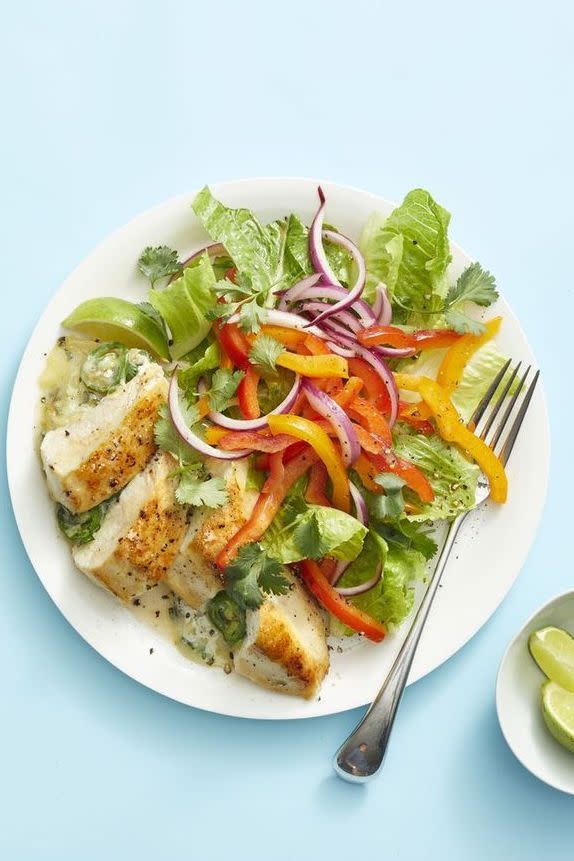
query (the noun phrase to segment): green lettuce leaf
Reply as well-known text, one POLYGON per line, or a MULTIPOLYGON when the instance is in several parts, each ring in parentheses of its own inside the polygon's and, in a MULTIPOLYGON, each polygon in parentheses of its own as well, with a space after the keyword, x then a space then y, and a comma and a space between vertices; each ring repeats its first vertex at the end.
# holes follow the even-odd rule
POLYGON ((206 337, 212 326, 212 321, 209 317, 209 313, 216 305, 216 295, 213 288, 216 282, 214 274, 208 255, 204 254, 197 266, 185 268, 180 276, 163 290, 151 290, 147 300, 165 321, 171 333, 170 354, 173 359, 178 359, 187 354, 206 337))
POLYGON ((421 504, 417 496, 415 501, 420 510, 417 514, 408 515, 408 519, 416 521, 450 519, 471 508, 474 504, 479 468, 464 457, 457 447, 448 444, 436 435, 428 436, 411 432, 402 426, 394 433, 394 447, 398 456, 407 459, 424 472, 436 495, 432 502, 421 504))
POLYGON ((200 346, 203 350, 203 354, 195 358, 193 351, 187 358, 192 357, 193 361, 191 365, 184 370, 179 372, 179 384, 181 389, 190 394, 195 395, 196 384, 199 378, 204 374, 219 367, 220 359, 220 354, 218 345, 215 341, 210 344, 203 342, 200 346))
MULTIPOLYGON (((377 620, 392 626, 400 624, 411 612, 414 601, 414 582, 425 577, 426 563, 424 555, 413 548, 390 545, 372 528, 364 542, 363 551, 347 570, 339 584, 345 586, 356 585, 371 576, 378 564, 383 564, 383 577, 375 587, 362 595, 349 599, 352 603, 377 620)), ((333 635, 351 635, 355 632, 341 624, 337 619, 330 617, 330 630, 333 635)))
MULTIPOLYGON (((494 342, 489 341, 477 350, 465 367, 460 383, 452 395, 452 401, 465 423, 470 419, 471 415, 497 374, 506 362, 507 359, 494 342)), ((425 376, 436 379, 439 368, 446 352, 445 349, 423 350, 417 358, 406 360, 399 365, 401 373, 425 376)), ((401 391, 401 399, 410 402, 418 401, 419 397, 415 392, 401 391)), ((501 392, 510 375, 510 371, 501 382, 499 390, 501 392)), ((515 393, 518 383, 514 382, 509 391, 510 395, 515 393)))
POLYGON ((449 288, 446 271, 451 258, 448 239, 448 229, 450 214, 437 203, 428 192, 422 189, 415 189, 407 194, 401 206, 397 207, 385 221, 376 213, 367 223, 359 245, 365 257, 368 272, 367 297, 371 295, 377 281, 382 280, 385 284, 395 311, 394 322, 416 321, 441 309, 449 288))
POLYGON ((260 543, 267 554, 285 564, 296 562, 306 558, 317 559, 327 555, 340 560, 353 561, 361 551, 367 530, 356 518, 341 511, 328 507, 308 504, 304 498, 305 481, 297 483, 286 499, 279 514, 265 533, 260 543))
MULTIPOLYGON (((287 232, 285 244, 285 270, 291 276, 290 281, 293 283, 314 272, 309 253, 309 230, 296 215, 292 214, 287 221, 287 232)), ((323 244, 327 258, 333 272, 342 284, 348 286, 352 279, 351 272, 352 266, 351 259, 346 251, 340 246, 327 241, 323 244)), ((336 228, 325 223, 325 228, 336 232, 336 228)))
POLYGON ((286 229, 284 222, 276 222, 263 226, 250 210, 228 208, 215 198, 207 186, 198 193, 193 202, 192 207, 207 232, 214 241, 223 243, 239 272, 250 278, 254 291, 268 291, 282 277, 286 229))

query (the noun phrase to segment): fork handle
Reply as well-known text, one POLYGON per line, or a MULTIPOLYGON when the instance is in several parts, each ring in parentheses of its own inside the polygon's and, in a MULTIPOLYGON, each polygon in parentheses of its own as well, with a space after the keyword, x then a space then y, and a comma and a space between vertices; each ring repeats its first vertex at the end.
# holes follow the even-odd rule
POLYGON ((452 521, 431 580, 406 638, 382 687, 363 718, 337 752, 333 763, 336 774, 347 781, 360 783, 365 782, 375 775, 383 763, 397 710, 405 687, 416 649, 450 553, 464 516, 460 516, 452 521))

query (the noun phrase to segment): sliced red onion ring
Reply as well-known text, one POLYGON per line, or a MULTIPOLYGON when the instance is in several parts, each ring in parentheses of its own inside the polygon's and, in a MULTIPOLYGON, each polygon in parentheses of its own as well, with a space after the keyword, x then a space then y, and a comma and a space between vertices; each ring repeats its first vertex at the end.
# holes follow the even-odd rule
POLYGON ((371 365, 385 384, 389 395, 391 407, 389 421, 389 427, 393 426, 398 416, 399 400, 398 390, 392 373, 381 356, 373 350, 369 350, 356 342, 351 334, 344 332, 343 327, 329 320, 323 327, 329 340, 340 344, 345 348, 349 348, 355 350, 355 355, 361 357, 371 365))
MULTIPOLYGON (((328 335, 318 327, 310 324, 310 321, 300 315, 285 311, 281 311, 273 309, 268 309, 266 318, 264 322, 273 325, 281 326, 310 333, 324 340, 328 340, 328 335)), ((236 313, 229 318, 226 322, 231 323, 237 323, 240 319, 240 314, 236 313)))
POLYGON ((320 205, 314 218, 309 233, 309 251, 312 264, 316 272, 320 274, 328 284, 338 285, 339 283, 330 266, 322 241, 323 233, 324 212, 326 203, 324 193, 319 185, 318 193, 320 205))
MULTIPOLYGON (((297 375, 290 391, 282 402, 268 414, 257 419, 249 420, 239 420, 228 417, 222 413, 211 410, 208 414, 209 419, 215 424, 230 430, 239 431, 256 430, 266 426, 268 415, 272 415, 288 413, 293 406, 299 393, 301 386, 301 377, 297 375)), ((198 388, 200 394, 204 394, 206 390, 206 385, 203 379, 199 381, 198 388)))
POLYGON ((392 318, 392 309, 391 304, 388 298, 386 287, 381 281, 376 288, 376 296, 373 305, 373 311, 377 320, 380 325, 389 325, 392 318))
MULTIPOLYGON (((286 291, 283 297, 289 303, 300 301, 302 302, 308 299, 314 300, 321 299, 335 300, 347 298, 350 292, 340 285, 326 285, 319 283, 310 288, 301 289, 296 296, 291 297, 291 289, 286 291)), ((360 319, 363 320, 366 326, 374 325, 377 321, 372 309, 364 300, 359 298, 353 303, 352 310, 356 312, 360 319)))
MULTIPOLYGON (((349 331, 349 334, 358 332, 364 328, 360 320, 356 317, 348 310, 344 310, 329 318, 329 322, 333 321, 345 325, 349 331)), ((306 302, 303 310, 307 313, 311 313, 315 315, 322 313, 325 307, 324 303, 316 301, 306 302)))
POLYGON ((371 348, 380 356, 388 358, 408 358, 416 354, 416 348, 398 348, 383 346, 371 348))
MULTIPOLYGON (((220 256, 227 256, 227 251, 222 243, 213 243, 200 248, 182 262, 182 268, 186 267, 205 252, 207 252, 210 258, 220 256)), ((169 277, 168 284, 180 276, 180 270, 169 277)))
POLYGON ((335 587, 339 594, 344 597, 350 597, 362 594, 368 591, 376 586, 380 580, 382 575, 382 566, 378 565, 376 574, 371 578, 363 583, 350 587, 335 587))
POLYGON ((327 341, 326 344, 332 352, 339 356, 347 359, 354 358, 356 354, 353 349, 343 347, 336 343, 332 341, 327 341))
POLYGON ((284 293, 278 306, 278 310, 287 311, 289 304, 297 298, 299 294, 308 290, 314 286, 321 278, 321 274, 315 273, 304 278, 287 290, 284 293))
POLYGON ((184 442, 197 451, 206 456, 226 460, 230 460, 242 458, 248 456, 251 452, 247 450, 232 451, 228 452, 220 450, 208 444, 190 429, 187 424, 179 402, 178 372, 178 366, 176 366, 169 386, 168 405, 171 419, 178 434, 184 442))
POLYGON ((336 402, 307 379, 302 382, 302 388, 310 405, 332 425, 341 445, 343 460, 346 466, 350 468, 360 455, 360 445, 352 423, 344 411, 336 402))
POLYGON ((342 246, 353 258, 357 267, 357 277, 355 283, 352 288, 347 291, 346 297, 337 302, 333 305, 326 308, 316 321, 318 323, 338 312, 342 311, 351 306, 360 296, 364 288, 366 276, 366 268, 364 258, 355 244, 349 239, 341 234, 331 231, 323 231, 323 236, 333 243, 342 246))

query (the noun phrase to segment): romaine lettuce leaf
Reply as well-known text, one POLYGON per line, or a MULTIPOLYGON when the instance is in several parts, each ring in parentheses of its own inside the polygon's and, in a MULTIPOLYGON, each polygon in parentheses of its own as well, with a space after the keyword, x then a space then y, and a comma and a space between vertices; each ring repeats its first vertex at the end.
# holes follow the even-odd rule
MULTIPOLYGON (((465 367, 460 383, 452 394, 451 398, 462 419, 467 422, 491 383, 507 360, 493 341, 489 341, 477 350, 465 367)), ((406 360, 399 365, 401 373, 425 376, 436 379, 439 368, 446 353, 445 349, 423 350, 417 358, 406 360)), ((415 402, 421 399, 416 393, 402 390, 401 399, 408 402, 415 402)), ((501 380, 500 392, 509 378, 510 372, 501 380)), ((512 394, 517 390, 518 383, 514 382, 508 394, 512 394)))
MULTIPOLYGON (((375 530, 371 529, 365 540, 362 552, 341 578, 340 585, 349 586, 358 584, 371 576, 378 564, 383 563, 383 575, 381 581, 372 589, 362 595, 349 599, 355 605, 374 618, 389 625, 399 625, 412 610, 414 599, 414 582, 424 577, 426 569, 425 557, 418 550, 388 544, 375 530)), ((353 631, 331 616, 330 621, 330 630, 333 635, 353 635, 353 631)))
MULTIPOLYGON (((287 224, 287 232, 285 246, 285 272, 290 276, 290 282, 293 283, 314 272, 309 253, 309 230, 296 215, 292 214, 289 218, 287 224)), ((348 286, 351 280, 352 261, 345 249, 326 240, 324 246, 326 255, 333 272, 342 284, 348 286)), ((325 224, 325 229, 330 229, 336 232, 336 228, 325 224)))
POLYGON ((448 291, 446 270, 451 258, 447 232, 451 215, 435 202, 431 195, 423 189, 415 189, 408 193, 401 205, 384 221, 377 212, 368 221, 359 245, 365 257, 368 272, 367 297, 371 295, 377 281, 382 280, 385 284, 395 312, 394 317, 395 322, 415 321, 439 310, 448 291))
POLYGON ((280 280, 283 273, 283 262, 286 232, 285 222, 276 222, 263 226, 252 212, 246 209, 234 209, 226 206, 213 197, 207 185, 196 196, 192 205, 194 211, 213 240, 224 244, 226 249, 240 273, 249 277, 254 289, 267 291, 280 280))
POLYGON ((408 515, 408 519, 415 521, 451 519, 474 505, 479 468, 471 462, 454 446, 448 444, 436 435, 427 436, 415 433, 401 426, 394 433, 394 448, 398 456, 407 459, 424 472, 436 495, 432 502, 423 504, 416 497, 416 504, 420 511, 415 514, 408 515))
POLYGON ((178 359, 187 354, 206 337, 212 326, 212 321, 208 317, 208 312, 216 306, 216 295, 213 289, 216 281, 208 255, 204 253, 198 266, 185 268, 177 279, 162 290, 149 290, 148 301, 163 318, 171 332, 170 354, 173 359, 178 359))

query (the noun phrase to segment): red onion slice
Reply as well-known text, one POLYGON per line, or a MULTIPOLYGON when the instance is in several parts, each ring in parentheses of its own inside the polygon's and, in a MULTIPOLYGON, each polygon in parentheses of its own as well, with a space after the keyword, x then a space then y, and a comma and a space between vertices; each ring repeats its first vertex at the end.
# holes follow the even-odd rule
MULTIPOLYGON (((227 256, 227 251, 222 243, 213 243, 202 247, 196 251, 182 262, 182 268, 186 267, 205 252, 207 252, 210 258, 221 256, 227 256)), ((168 284, 180 276, 181 270, 169 276, 168 284)))
MULTIPOLYGON (((326 285, 319 283, 314 286, 315 287, 302 289, 295 296, 291 296, 291 289, 286 291, 283 297, 289 304, 298 301, 322 299, 335 300, 347 298, 350 292, 347 289, 339 285, 326 285)), ((374 325, 377 321, 372 309, 364 300, 359 298, 353 304, 352 310, 356 312, 360 319, 364 322, 366 326, 374 325)))
POLYGON ((376 574, 371 578, 363 583, 350 587, 340 587, 334 586, 339 594, 344 597, 348 597, 357 596, 370 590, 379 583, 382 575, 382 566, 378 565, 376 574))
POLYGON ((332 352, 339 356, 347 359, 354 358, 356 354, 354 350, 350 348, 343 347, 336 343, 332 341, 327 341, 326 344, 332 352))
POLYGON ((287 311, 290 303, 294 301, 302 293, 306 292, 316 284, 321 278, 321 274, 315 273, 302 279, 283 293, 281 300, 278 306, 278 310, 283 311, 287 311))
POLYGON ((373 305, 373 311, 377 320, 380 325, 389 325, 392 318, 392 308, 390 303, 385 285, 381 282, 376 286, 376 296, 373 305))
POLYGON ((171 419, 178 434, 185 443, 203 455, 223 460, 230 460, 242 458, 248 456, 251 452, 248 450, 243 450, 227 452, 218 449, 208 444, 190 429, 187 424, 179 403, 178 370, 178 366, 176 366, 170 383, 168 397, 168 405, 171 419))
MULTIPOLYGON (((315 335, 323 340, 327 340, 328 336, 318 326, 310 325, 310 321, 300 315, 289 312, 272 309, 267 309, 267 315, 264 323, 302 331, 315 335)), ((238 323, 240 320, 240 314, 236 313, 229 318, 226 322, 231 323, 238 323)))
POLYGON ((324 212, 326 203, 324 193, 319 185, 318 193, 320 205, 314 218, 309 233, 309 253, 314 270, 321 275, 328 284, 338 285, 339 283, 330 266, 322 241, 323 233, 324 212))
MULTIPOLYGON (((329 322, 337 322, 346 326, 350 333, 356 333, 364 328, 360 320, 356 317, 348 310, 344 310, 329 318, 329 322)), ((306 302, 303 310, 307 313, 311 313, 314 315, 320 314, 325 308, 325 304, 317 301, 306 302)))
POLYGON ((364 288, 366 277, 366 268, 364 258, 355 244, 349 239, 341 234, 326 230, 322 235, 330 241, 343 247, 353 258, 357 267, 357 277, 354 286, 347 293, 346 297, 328 307, 316 320, 316 324, 338 312, 342 311, 351 306, 360 296, 364 288))
POLYGON ((336 402, 307 379, 302 382, 302 388, 311 407, 328 421, 332 425, 341 445, 343 460, 346 466, 350 468, 360 455, 360 445, 351 421, 344 411, 336 402))
MULTIPOLYGON (((240 420, 231 418, 217 411, 210 411, 208 414, 209 419, 215 424, 230 430, 237 431, 257 430, 266 426, 268 416, 272 415, 288 413, 295 403, 301 387, 301 379, 299 375, 295 375, 295 380, 291 389, 283 401, 269 413, 257 419, 249 420, 240 420)), ((206 390, 206 385, 203 379, 198 383, 198 390, 202 395, 206 390)))

